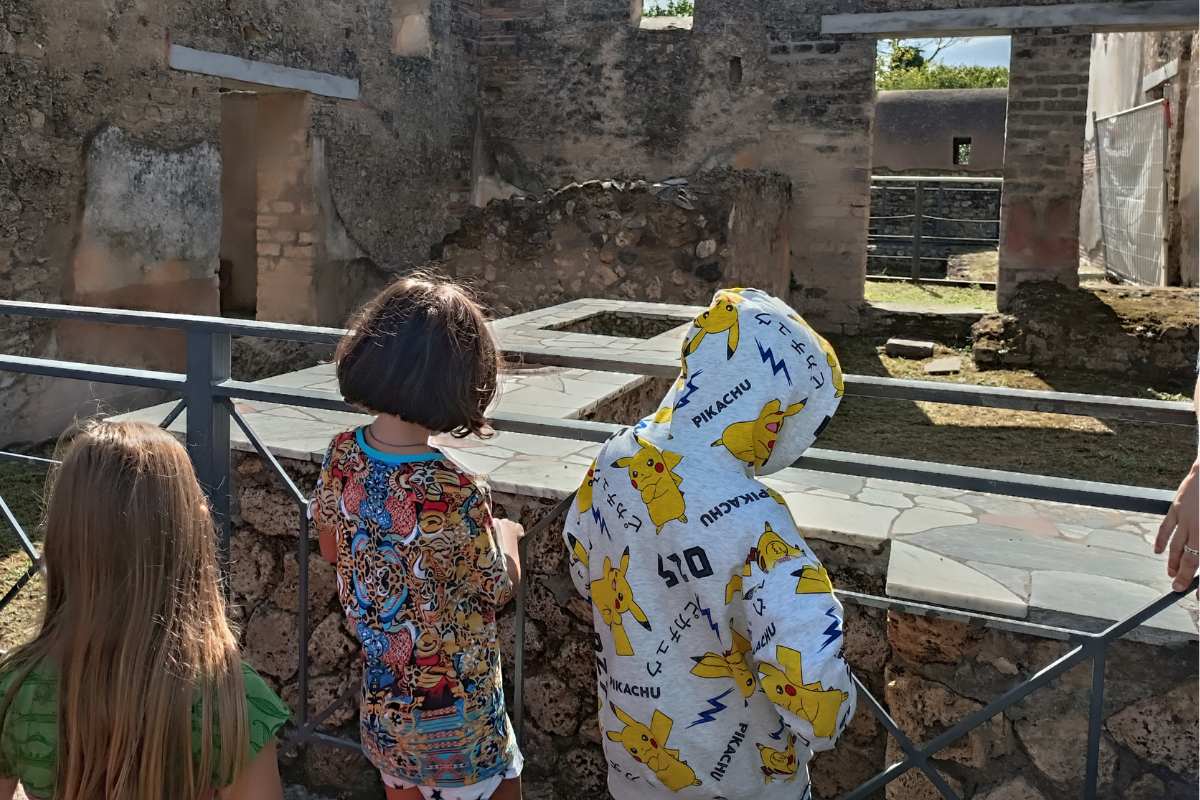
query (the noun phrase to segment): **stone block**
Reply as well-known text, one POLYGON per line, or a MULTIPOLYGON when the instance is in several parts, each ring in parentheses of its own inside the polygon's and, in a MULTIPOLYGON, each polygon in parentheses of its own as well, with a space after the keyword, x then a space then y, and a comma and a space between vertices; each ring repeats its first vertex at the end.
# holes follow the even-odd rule
POLYGON ((244 486, 238 493, 238 512, 244 522, 262 534, 273 536, 295 537, 299 530, 301 512, 295 502, 280 491, 275 491, 257 486, 244 486))
POLYGON ((357 668, 357 660, 352 658, 358 651, 358 644, 346 633, 344 613, 339 610, 328 614, 311 632, 309 646, 311 669, 313 673, 332 672, 348 672, 357 668))
POLYGON ((892 357, 912 359, 923 359, 933 357, 935 346, 933 342, 911 340, 896 338, 887 340, 885 347, 886 354, 892 357))
POLYGON ((544 673, 528 679, 526 684, 527 696, 530 700, 527 704, 526 711, 541 729, 554 736, 573 736, 578 730, 580 718, 581 702, 579 694, 568 687, 566 683, 555 675, 544 673))
POLYGON ((937 663, 956 664, 973 653, 976 648, 975 638, 966 623, 889 611, 887 618, 887 637, 896 655, 913 663, 937 663))
POLYGON ((986 790, 978 796, 978 800, 1046 800, 1045 795, 1023 776, 1018 775, 1014 778, 1005 781, 998 785, 986 790))
MULTIPOLYGON (((309 602, 310 624, 315 624, 325 616, 324 612, 332 606, 337 594, 337 580, 335 568, 319 555, 314 553, 308 558, 309 602)), ((271 597, 271 602, 280 609, 294 613, 298 610, 299 588, 299 575, 298 564, 295 554, 290 553, 283 557, 282 577, 271 597)))
MULTIPOLYGON (((955 693, 944 685, 904 671, 889 669, 885 697, 890 713, 898 726, 917 742, 927 741, 978 709, 982 708, 983 704, 955 693)), ((973 730, 963 737, 938 752, 939 759, 958 763, 978 769, 985 767, 991 760, 1007 754, 1011 747, 1009 724, 1000 714, 973 730)))
POLYGON ((598 798, 606 796, 608 765, 601 750, 594 748, 576 748, 567 752, 565 759, 565 767, 559 781, 573 796, 598 798))
POLYGON ((253 606, 259 602, 274 583, 278 566, 278 561, 274 554, 260 542, 255 540, 252 530, 238 529, 231 538, 230 547, 230 585, 234 602, 246 606, 253 606))
POLYGON ((925 374, 932 375, 947 375, 960 373, 962 369, 962 359, 957 356, 949 356, 935 359, 924 365, 923 370, 925 374))
POLYGON ((298 640, 294 615, 275 609, 261 608, 251 617, 243 638, 243 652, 247 661, 257 670, 280 680, 288 680, 296 673, 298 640))
MULTIPOLYGON (((1059 714, 1038 715, 1014 723, 1017 736, 1033 763, 1042 774, 1063 788, 1076 787, 1081 784, 1085 772, 1088 719, 1086 705, 1081 703, 1079 710, 1071 709, 1059 714)), ((1117 761, 1117 753, 1107 737, 1102 737, 1100 745, 1099 784, 1103 786, 1110 784, 1114 777, 1117 761)))
POLYGON ((1140 758, 1166 768, 1176 774, 1195 780, 1198 769, 1198 746, 1196 724, 1198 697, 1197 685, 1194 679, 1163 694, 1158 694, 1131 705, 1106 719, 1106 729, 1114 740, 1128 748, 1140 758))

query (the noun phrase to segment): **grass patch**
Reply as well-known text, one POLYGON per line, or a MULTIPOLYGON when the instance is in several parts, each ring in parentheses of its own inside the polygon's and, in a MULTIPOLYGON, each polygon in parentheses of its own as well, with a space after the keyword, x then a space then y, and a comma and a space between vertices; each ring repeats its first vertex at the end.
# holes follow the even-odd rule
POLYGON ((897 304, 910 306, 951 308, 956 309, 975 309, 992 311, 996 309, 995 291, 982 289, 976 286, 963 287, 890 281, 875 281, 867 280, 865 287, 865 297, 869 302, 897 304))
MULTIPOLYGON (((1195 428, 1108 420, 1087 417, 920 402, 883 400, 847 396, 820 441, 820 446, 862 453, 1113 483, 1175 489, 1195 457, 1195 428)), ((928 376, 922 371, 926 361, 892 358, 882 353, 882 339, 844 338, 833 340, 844 370, 848 373, 1026 389, 1089 393, 1163 400, 1185 399, 1181 395, 1132 381, 1082 371, 976 370, 968 352, 943 349, 936 355, 961 355, 963 372, 950 376, 928 376)))
MULTIPOLYGON (((39 548, 41 543, 40 522, 46 474, 45 468, 23 462, 3 461, 0 465, 0 493, 26 533, 39 548)), ((44 580, 39 574, 26 585, 9 605, 0 611, 0 651, 7 651, 28 639, 38 621, 44 598, 44 580)), ((31 564, 21 546, 18 537, 6 521, 0 521, 0 596, 18 581, 31 564)))

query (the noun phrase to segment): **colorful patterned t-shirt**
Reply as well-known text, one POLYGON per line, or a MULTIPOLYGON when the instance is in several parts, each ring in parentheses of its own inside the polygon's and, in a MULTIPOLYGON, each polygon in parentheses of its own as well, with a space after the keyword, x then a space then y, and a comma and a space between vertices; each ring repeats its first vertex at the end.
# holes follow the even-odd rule
MULTIPOLYGON (((39 667, 30 672, 21 683, 7 712, 0 735, 0 775, 18 778, 27 795, 36 800, 53 798, 57 773, 58 739, 57 733, 58 695, 57 671, 49 667, 39 667)), ((251 759, 271 741, 290 718, 290 711, 275 693, 249 665, 243 663, 242 668, 247 712, 251 759)), ((195 755, 199 756, 201 728, 200 706, 198 700, 192 710, 192 732, 195 755)), ((9 674, 0 679, 0 699, 6 698, 16 675, 9 674)), ((219 749, 220 741, 214 738, 214 747, 219 749)))
POLYGON ((516 755, 516 742, 505 712, 496 629, 496 611, 512 594, 505 558, 495 542, 490 506, 484 488, 437 452, 411 456, 388 454, 368 446, 360 430, 337 435, 330 446, 309 511, 317 530, 336 539, 339 600, 362 646, 363 668, 360 726, 363 747, 370 760, 385 774, 414 784, 449 787, 471 785, 504 772, 516 755))

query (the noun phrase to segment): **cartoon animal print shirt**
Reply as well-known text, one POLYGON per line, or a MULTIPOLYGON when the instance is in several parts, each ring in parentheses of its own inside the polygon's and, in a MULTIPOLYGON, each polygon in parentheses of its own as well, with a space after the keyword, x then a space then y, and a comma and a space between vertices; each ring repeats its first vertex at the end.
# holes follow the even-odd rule
POLYGON ((496 611, 513 592, 504 556, 496 544, 486 490, 439 453, 406 456, 383 453, 366 444, 361 430, 339 434, 330 445, 309 510, 317 530, 335 535, 337 546, 337 584, 341 603, 362 647, 363 685, 360 712, 361 741, 368 758, 385 774, 414 784, 448 787, 468 786, 505 772, 516 753, 516 741, 505 711, 496 630, 496 611))
POLYGON ((842 374, 832 348, 783 302, 755 289, 718 291, 711 306, 696 318, 683 343, 681 374, 655 413, 607 441, 579 489, 564 532, 576 588, 591 601, 596 632, 601 731, 609 767, 609 789, 616 800, 659 798, 810 798, 807 764, 813 752, 830 748, 854 712, 856 693, 843 653, 842 611, 825 570, 800 535, 781 496, 757 478, 791 465, 827 425, 843 394, 842 374))

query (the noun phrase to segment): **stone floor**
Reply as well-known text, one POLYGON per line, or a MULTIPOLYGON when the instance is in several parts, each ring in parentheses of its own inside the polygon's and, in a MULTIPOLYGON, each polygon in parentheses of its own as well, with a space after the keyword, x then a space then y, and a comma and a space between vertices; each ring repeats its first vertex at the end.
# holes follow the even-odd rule
MULTIPOLYGON (((1161 557, 1152 554, 1151 545, 1159 520, 1153 516, 850 476, 789 469, 768 481, 785 496, 799 526, 818 539, 864 547, 887 559, 887 593, 894 597, 1093 631, 1138 610, 1171 589, 1161 557)), ((642 303, 582 300, 497 321, 495 329, 505 349, 677 365, 680 336, 678 328, 643 340, 546 330, 605 311, 689 320, 697 308, 642 303)), ((599 445, 573 440, 501 432, 489 441, 446 439, 438 444, 466 469, 486 475, 496 491, 551 498, 561 497, 575 489, 599 445)), ((574 419, 646 381, 638 375, 575 369, 539 368, 505 374, 498 406, 502 411, 574 419)), ((280 456, 319 461, 332 434, 366 420, 360 415, 240 402, 237 407, 264 442, 280 456)), ((1153 641, 1197 638, 1197 606, 1193 597, 1163 613, 1134 633, 1135 638, 1153 641)), ((332 366, 325 365, 269 379, 275 385, 336 389, 332 366)), ((161 406, 128 415, 158 421, 170 407, 161 406)), ((235 429, 234 448, 248 449, 248 442, 235 429)), ((171 429, 182 431, 182 418, 171 429)))

